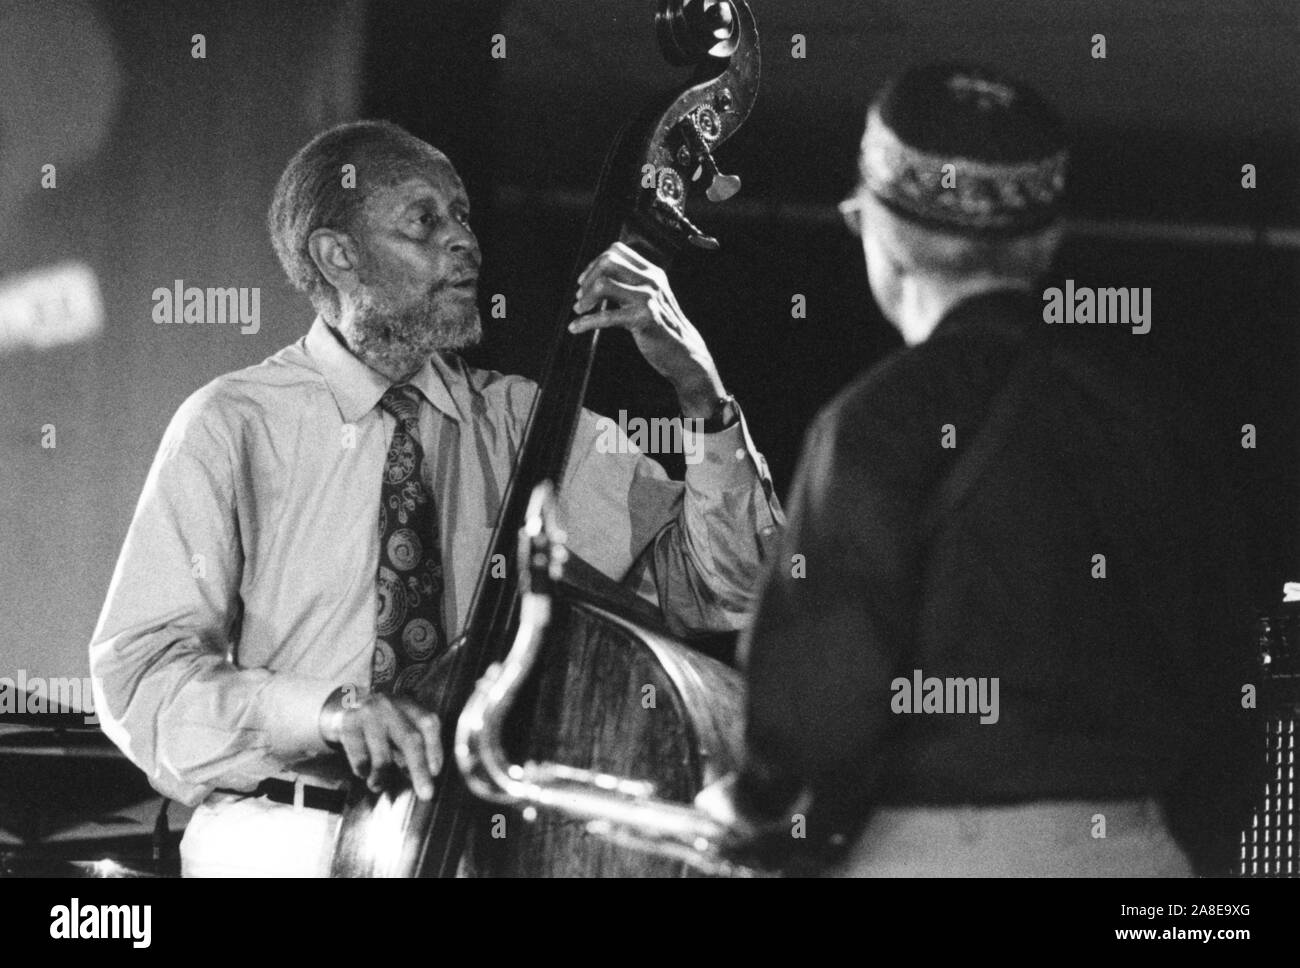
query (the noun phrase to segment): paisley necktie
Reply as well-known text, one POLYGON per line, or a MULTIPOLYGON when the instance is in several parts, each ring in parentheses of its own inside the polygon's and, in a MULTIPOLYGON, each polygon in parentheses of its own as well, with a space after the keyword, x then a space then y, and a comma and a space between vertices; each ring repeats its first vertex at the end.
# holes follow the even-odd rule
POLYGON ((397 419, 383 472, 379 518, 378 613, 371 685, 377 691, 408 695, 436 655, 445 648, 446 637, 441 614, 443 583, 438 524, 434 504, 423 475, 424 455, 418 434, 419 392, 408 384, 386 390, 379 405, 397 419))

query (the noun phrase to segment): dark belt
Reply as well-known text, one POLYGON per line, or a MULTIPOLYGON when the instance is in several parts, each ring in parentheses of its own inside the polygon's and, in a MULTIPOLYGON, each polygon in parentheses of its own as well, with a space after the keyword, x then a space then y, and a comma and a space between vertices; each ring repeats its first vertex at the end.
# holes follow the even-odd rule
MULTIPOLYGON (((303 806, 307 808, 321 810, 333 813, 341 813, 345 805, 347 793, 345 789, 328 788, 302 784, 303 806)), ((253 791, 218 790, 217 792, 231 793, 243 796, 262 796, 274 802, 293 805, 295 801, 295 783, 273 778, 264 779, 253 791)))

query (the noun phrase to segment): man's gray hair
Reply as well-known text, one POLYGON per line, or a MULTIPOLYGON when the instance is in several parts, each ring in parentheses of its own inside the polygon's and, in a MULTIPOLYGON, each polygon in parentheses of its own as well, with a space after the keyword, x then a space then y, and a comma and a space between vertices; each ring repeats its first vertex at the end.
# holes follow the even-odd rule
POLYGON ((309 250, 310 235, 322 227, 354 234, 366 198, 377 188, 394 185, 409 177, 426 173, 435 164, 450 164, 440 151, 391 122, 367 120, 341 124, 317 135, 293 156, 277 183, 268 214, 268 227, 273 247, 291 284, 308 295, 317 311, 330 320, 338 310, 337 293, 317 268, 309 250), (353 178, 348 179, 343 166, 354 165, 353 178))
POLYGON ((886 248, 908 270, 950 281, 967 276, 989 274, 1002 278, 1032 282, 1047 272, 1061 240, 1062 230, 1059 221, 1037 231, 1014 236, 980 236, 940 230, 897 216, 877 200, 869 196, 865 218, 878 226, 886 248))

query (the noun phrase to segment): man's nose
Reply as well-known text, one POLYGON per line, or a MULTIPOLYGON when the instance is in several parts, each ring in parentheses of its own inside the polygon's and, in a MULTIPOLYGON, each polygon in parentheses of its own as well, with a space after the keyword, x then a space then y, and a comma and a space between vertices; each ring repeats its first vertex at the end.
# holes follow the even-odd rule
POLYGON ((477 238, 470 228, 459 221, 452 219, 450 223, 445 243, 449 252, 458 255, 469 254, 477 258, 479 250, 477 238))

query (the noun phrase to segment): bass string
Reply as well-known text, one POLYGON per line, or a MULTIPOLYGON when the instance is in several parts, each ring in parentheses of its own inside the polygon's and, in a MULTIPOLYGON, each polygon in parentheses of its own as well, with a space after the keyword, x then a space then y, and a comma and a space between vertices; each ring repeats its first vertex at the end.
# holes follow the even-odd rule
MULTIPOLYGON (((505 494, 508 502, 522 482, 517 478, 520 467, 534 442, 533 438, 539 431, 535 419, 547 385, 556 380, 566 381, 583 375, 564 372, 581 353, 564 358, 565 341, 572 338, 565 327, 573 317, 569 312, 557 333, 552 362, 534 399, 525 432, 505 494)), ((447 674, 453 688, 441 690, 437 713, 445 735, 455 736, 449 717, 459 714, 462 695, 467 695, 473 684, 464 682, 467 665, 473 675, 492 643, 475 641, 470 637, 453 657, 447 674)), ((436 785, 427 829, 437 829, 444 813, 449 812, 450 835, 443 839, 437 871, 440 876, 446 876, 451 865, 460 861, 451 855, 464 840, 458 834, 471 810, 461 809, 462 796, 449 796, 448 783, 444 779, 436 785)), ((601 241, 616 238, 621 227, 611 206, 598 197, 580 251, 579 265, 584 266, 598 253, 601 241)), ((488 560, 480 570, 480 586, 490 570, 492 553, 499 543, 499 534, 494 534, 488 560)), ((454 769, 453 750, 444 749, 443 771, 454 769)), ((499 527, 509 527, 511 523, 503 519, 499 527)), ((558 493, 561 482, 552 482, 558 493)))

